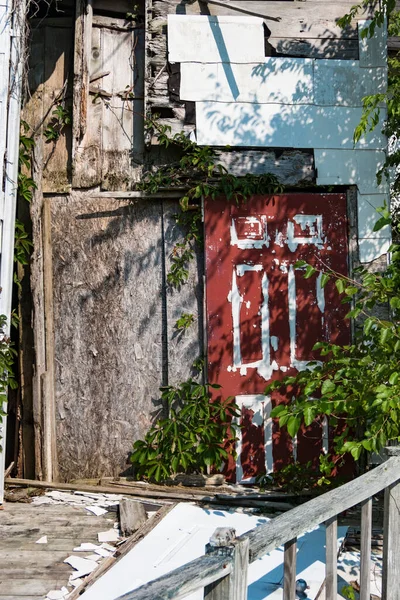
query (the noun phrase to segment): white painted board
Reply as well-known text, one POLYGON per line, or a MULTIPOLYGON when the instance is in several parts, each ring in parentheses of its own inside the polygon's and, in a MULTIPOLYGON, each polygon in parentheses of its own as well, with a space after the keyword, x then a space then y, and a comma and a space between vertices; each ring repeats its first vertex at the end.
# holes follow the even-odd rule
POLYGON ((377 259, 383 255, 388 253, 389 248, 391 244, 391 238, 362 238, 358 240, 359 254, 359 259, 361 263, 368 263, 372 261, 377 259))
MULTIPOLYGON (((81 596, 82 600, 114 600, 119 596, 180 566, 204 554, 205 546, 215 529, 220 526, 236 528, 237 536, 269 521, 266 517, 226 511, 205 509, 189 504, 179 504, 140 542, 106 573, 100 578, 81 596)), ((280 548, 253 563, 249 569, 249 577, 248 600, 282 600, 283 562, 283 549, 280 548)), ((309 598, 315 597, 324 579, 325 532, 322 526, 300 537, 298 541, 297 570, 298 576, 306 579, 310 587, 309 598)), ((187 600, 201 600, 203 596, 203 589, 187 597, 187 600)), ((339 540, 344 536, 347 528, 339 527, 339 540)))
POLYGON ((313 104, 313 59, 279 58, 271 57, 260 63, 237 64, 233 63, 181 63, 181 81, 180 96, 181 100, 197 101, 236 102, 298 104, 313 104))
MULTIPOLYGON (((362 109, 349 107, 322 107, 307 105, 251 104, 244 103, 196 102, 197 143, 201 145, 222 146, 228 145, 233 146, 310 148, 333 148, 353 149, 353 133, 361 118, 362 109)), ((387 139, 381 132, 386 112, 381 110, 381 123, 370 133, 357 142, 356 148, 386 149, 387 139)))
POLYGON ((384 203, 388 204, 388 197, 383 194, 371 194, 367 195, 363 194, 358 194, 357 204, 358 216, 358 234, 359 238, 384 238, 389 239, 391 236, 390 226, 386 226, 377 231, 373 230, 376 223, 381 216, 381 214, 377 212, 377 208, 383 207, 384 203))
POLYGON ((314 61, 314 90, 315 104, 321 106, 350 106, 354 107, 361 106, 363 97, 368 95, 385 92, 387 88, 387 67, 367 68, 361 68, 358 61, 323 59, 314 61))
POLYGON ((385 67, 387 64, 387 26, 386 20, 382 27, 376 27, 372 38, 365 36, 364 38, 362 33, 370 25, 371 21, 367 20, 359 20, 358 25, 359 53, 360 67, 385 67))
POLYGON ((378 186, 376 174, 379 169, 383 167, 386 156, 385 151, 367 150, 327 149, 320 149, 318 148, 314 150, 315 167, 317 171, 317 185, 357 185, 361 194, 387 194, 389 190, 389 186, 385 177, 378 186))
POLYGON ((255 63, 262 62, 265 57, 263 20, 257 17, 233 16, 205 16, 168 14, 168 56, 170 62, 218 62, 255 63))

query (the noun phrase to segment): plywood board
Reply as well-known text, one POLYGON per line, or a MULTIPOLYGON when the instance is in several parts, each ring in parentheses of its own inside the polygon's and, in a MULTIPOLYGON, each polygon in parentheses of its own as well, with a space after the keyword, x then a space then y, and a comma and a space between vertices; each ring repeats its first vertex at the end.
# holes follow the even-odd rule
MULTIPOLYGON (((200 145, 229 146, 262 146, 304 148, 353 148, 353 133, 361 118, 362 109, 349 107, 321 107, 305 105, 254 104, 238 103, 196 102, 197 141, 200 145)), ((381 114, 381 122, 372 133, 367 134, 355 145, 359 148, 385 149, 387 141, 384 135, 380 133, 386 112, 382 109, 381 114)))
POLYGON ((381 183, 378 185, 376 174, 379 169, 383 167, 386 158, 385 151, 365 150, 346 150, 314 149, 315 165, 318 174, 317 181, 317 185, 351 185, 356 184, 361 194, 377 194, 388 193, 389 189, 387 179, 383 178, 381 183))
POLYGON ((236 64, 232 63, 205 64, 192 62, 181 64, 181 81, 180 96, 181 100, 230 102, 234 101, 256 103, 313 104, 313 59, 279 58, 270 57, 259 63, 236 64))
POLYGON ((162 277, 162 225, 160 204, 88 198, 84 193, 75 193, 65 198, 55 197, 52 202, 52 218, 55 330, 57 431, 57 441, 61 474, 66 479, 117 475, 127 468, 126 461, 134 441, 144 436, 152 422, 162 382, 162 313, 161 309, 162 277))
POLYGON ((262 61, 264 57, 264 32, 262 19, 244 16, 234 17, 189 16, 168 14, 168 56, 170 62, 193 62, 201 60, 203 62, 232 62, 245 63, 262 61))
POLYGON ((350 106, 354 107, 363 105, 362 100, 364 96, 385 92, 387 87, 387 67, 367 68, 362 68, 359 61, 339 60, 325 59, 327 60, 315 60, 314 67, 314 94, 315 104, 321 106, 350 106))
MULTIPOLYGON (((167 336, 168 368, 168 381, 169 385, 175 385, 186 380, 194 374, 192 367, 193 362, 203 354, 203 339, 204 335, 203 312, 203 253, 197 245, 195 248, 196 258, 188 264, 189 275, 187 281, 179 290, 167 285, 166 290, 167 336), (192 325, 185 331, 176 329, 176 323, 183 313, 192 314, 194 318, 192 325)), ((175 216, 181 210, 177 202, 163 200, 164 243, 165 253, 165 267, 167 275, 171 266, 171 260, 176 243, 181 243, 186 230, 177 224, 175 216)))
POLYGON ((371 194, 367 195, 363 194, 358 194, 357 202, 358 216, 358 232, 359 238, 373 238, 377 239, 381 238, 390 238, 391 234, 389 226, 386 226, 377 231, 374 231, 374 227, 376 223, 381 216, 377 211, 377 209, 388 203, 388 197, 383 194, 371 194))
POLYGON ((381 27, 376 27, 372 38, 367 35, 363 37, 363 32, 370 25, 370 21, 367 20, 358 22, 359 42, 359 48, 360 66, 365 67, 387 67, 387 32, 386 23, 381 27))

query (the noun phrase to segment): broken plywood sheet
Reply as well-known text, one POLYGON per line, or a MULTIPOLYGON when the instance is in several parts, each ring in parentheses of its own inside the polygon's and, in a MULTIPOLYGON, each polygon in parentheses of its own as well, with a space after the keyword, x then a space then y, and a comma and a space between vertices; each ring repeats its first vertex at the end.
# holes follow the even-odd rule
MULTIPOLYGON (((217 527, 234 527, 238 535, 268 522, 267 518, 243 513, 204 509, 190 504, 179 504, 145 538, 81 596, 82 600, 111 600, 186 563, 204 554, 205 546, 217 527)), ((325 577, 325 527, 320 527, 298 538, 297 576, 305 578, 310 587, 309 598, 315 597, 325 577)), ((249 600, 273 600, 282 598, 283 566, 283 548, 274 551, 250 565, 248 596, 249 600)), ((203 589, 189 596, 187 600, 200 600, 203 596, 203 589)), ((347 528, 339 527, 339 538, 343 538, 347 528)))
POLYGON ((145 436, 157 409, 155 405, 162 382, 162 302, 162 221, 160 204, 91 198, 82 192, 52 199, 52 220, 55 330, 57 437, 60 467, 65 480, 119 474, 127 468, 127 458, 134 441, 145 436))

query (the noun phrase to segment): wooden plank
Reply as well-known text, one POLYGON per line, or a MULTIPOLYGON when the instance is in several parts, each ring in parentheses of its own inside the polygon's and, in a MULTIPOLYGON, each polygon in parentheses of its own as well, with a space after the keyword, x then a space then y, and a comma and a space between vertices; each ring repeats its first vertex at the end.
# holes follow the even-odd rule
POLYGON ((130 32, 121 32, 102 28, 101 33, 102 66, 105 71, 110 71, 110 75, 104 78, 102 86, 105 91, 112 95, 109 101, 103 101, 101 138, 102 142, 102 166, 101 183, 102 189, 111 190, 120 190, 129 189, 134 178, 134 171, 131 159, 133 128, 133 111, 131 94, 134 88, 134 34, 130 32))
MULTIPOLYGON (((250 563, 258 558, 287 542, 295 536, 299 536, 304 530, 304 523, 308 524, 306 528, 311 528, 329 519, 374 495, 397 480, 400 466, 400 457, 393 457, 373 470, 342 486, 293 509, 287 513, 276 517, 273 521, 259 527, 244 536, 250 538, 250 563)), ((396 538, 400 541, 400 535, 396 538)))
POLYGON ((217 151, 217 163, 221 164, 232 174, 236 176, 243 176, 249 173, 256 175, 260 175, 270 173, 276 176, 280 182, 286 185, 295 185, 301 183, 314 182, 315 178, 314 161, 312 153, 293 150, 286 150, 278 154, 271 150, 245 150, 241 151, 217 151))
MULTIPOLYGON (((81 109, 78 81, 75 93, 73 132, 73 163, 72 182, 74 187, 79 188, 91 187, 101 184, 101 136, 103 103, 102 99, 88 93, 86 107, 87 121, 91 125, 82 131, 78 120, 81 109)), ((103 69, 101 45, 101 32, 99 28, 91 28, 91 43, 89 54, 86 58, 88 62, 86 78, 88 87, 90 84, 90 79, 102 73, 108 72, 103 69)), ((83 25, 77 21, 75 45, 79 44, 83 33, 82 29, 83 25)), ((103 80, 108 76, 106 75, 96 80, 96 85, 103 88, 103 80)), ((75 70, 80 64, 77 54, 75 54, 76 63, 75 70)), ((78 72, 78 79, 82 79, 84 73, 78 72)), ((80 62, 85 58, 81 55, 80 62)))
MULTIPOLYGON (((187 265, 189 273, 187 282, 179 289, 175 289, 167 284, 166 304, 167 346, 166 345, 168 368, 168 383, 173 386, 193 376, 193 362, 202 355, 203 345, 203 253, 201 248, 195 246, 196 258, 187 265), (194 321, 190 327, 184 331, 176 329, 176 323, 183 313, 193 315, 194 321)), ((172 201, 163 201, 163 229, 165 260, 165 270, 167 275, 171 267, 175 245, 181 242, 185 233, 185 228, 177 224, 175 215, 182 212, 177 203, 172 201)))
POLYGON ((283 600, 291 600, 295 597, 296 593, 296 560, 297 540, 298 539, 294 538, 284 544, 284 571, 283 594, 283 600))
MULTIPOLYGON (((86 10, 85 6, 77 4, 77 11, 80 15, 75 32, 75 72, 79 74, 75 78, 76 85, 74 100, 74 107, 76 115, 74 119, 73 152, 73 187, 87 187, 98 185, 101 180, 101 135, 102 101, 89 96, 90 82, 90 77, 102 71, 102 61, 100 35, 100 31, 92 27, 93 16, 91 5, 86 10), (83 112, 85 119, 82 125, 79 121, 79 117, 83 112), (78 88, 84 79, 84 87, 78 88), (90 127, 86 127, 86 123, 90 123, 90 127)), ((95 82, 102 87, 102 78, 95 82)))
MULTIPOLYGON (((43 124, 43 129, 55 122, 53 112, 58 103, 68 110, 69 106, 66 100, 68 96, 67 91, 72 84, 72 31, 69 27, 64 29, 49 27, 45 27, 42 31, 45 45, 44 70, 44 92, 43 105, 47 115, 43 124)), ((70 186, 70 175, 69 170, 71 139, 71 127, 68 125, 63 128, 60 136, 55 140, 47 141, 44 145, 43 160, 44 158, 43 179, 42 185, 44 192, 66 192, 70 186)))
POLYGON ((43 204, 42 222, 43 240, 43 271, 44 293, 45 320, 46 356, 46 372, 42 375, 43 429, 43 475, 45 479, 52 481, 57 481, 59 476, 58 469, 56 438, 56 417, 55 394, 54 367, 54 326, 53 293, 52 251, 51 232, 51 223, 50 202, 48 198, 43 204))
POLYGON ((143 525, 147 518, 144 506, 140 502, 127 498, 122 498, 119 504, 119 510, 120 530, 123 536, 127 537, 131 535, 143 525))
POLYGON ((326 578, 325 582, 326 596, 326 600, 337 600, 337 517, 335 516, 325 522, 326 528, 326 578))
POLYGON ((174 598, 174 600, 182 600, 188 595, 198 589, 207 586, 216 581, 229 575, 232 569, 232 565, 231 560, 224 556, 216 556, 203 556, 192 561, 151 582, 144 585, 115 599, 116 600, 153 600, 156 598, 174 598))
POLYGON ((318 38, 303 38, 272 35, 268 39, 268 45, 271 51, 281 54, 296 57, 340 59, 351 60, 357 60, 359 55, 359 50, 358 39, 318 38))
POLYGON ((360 558, 360 600, 370 600, 370 588, 371 566, 371 547, 372 525, 372 498, 369 498, 362 503, 361 514, 361 535, 360 558))
MULTIPOLYGON (((400 600, 400 586, 396 585, 400 577, 400 515, 399 511, 400 501, 400 482, 392 482, 385 490, 384 507, 384 534, 383 557, 382 590, 382 600, 400 600)), ((400 460, 400 447, 390 447, 386 449, 390 458, 383 464, 386 465, 391 461, 400 460)), ((373 496, 373 492, 369 495, 373 496)))
MULTIPOLYGON (((254 12, 263 18, 268 17, 268 27, 273 37, 311 39, 357 39, 357 31, 356 24, 357 20, 367 18, 370 14, 370 10, 366 9, 358 14, 349 28, 342 30, 337 24, 337 20, 349 11, 349 3, 341 1, 333 3, 325 3, 321 10, 321 2, 308 0, 304 2, 282 2, 278 0, 274 0, 266 2, 253 0, 244 1, 232 0, 226 0, 223 6, 209 5, 209 11, 211 15, 227 15, 238 16, 238 12, 229 8, 230 3, 241 6, 246 10, 254 12)), ((186 6, 186 14, 201 14, 200 3, 196 2, 186 6)), ((169 5, 169 10, 174 12, 172 5, 178 3, 174 1, 163 4, 169 5)), ((164 12, 168 9, 166 5, 164 12)))

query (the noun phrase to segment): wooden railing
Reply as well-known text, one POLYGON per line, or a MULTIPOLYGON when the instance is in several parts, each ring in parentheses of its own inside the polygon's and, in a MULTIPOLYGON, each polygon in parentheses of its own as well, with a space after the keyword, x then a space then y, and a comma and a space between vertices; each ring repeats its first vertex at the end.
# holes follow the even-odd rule
POLYGON ((295 600, 296 564, 296 542, 299 535, 322 523, 326 525, 326 555, 325 600, 337 600, 337 515, 361 503, 360 591, 359 600, 370 600, 370 573, 372 518, 372 497, 381 491, 385 490, 382 600, 400 600, 400 447, 387 448, 388 459, 378 467, 352 481, 311 500, 236 538, 234 529, 218 528, 211 538, 204 555, 157 579, 121 596, 115 600, 178 600, 203 587, 205 600, 246 600, 248 565, 264 555, 283 545, 284 549, 284 569, 283 600, 295 600))

